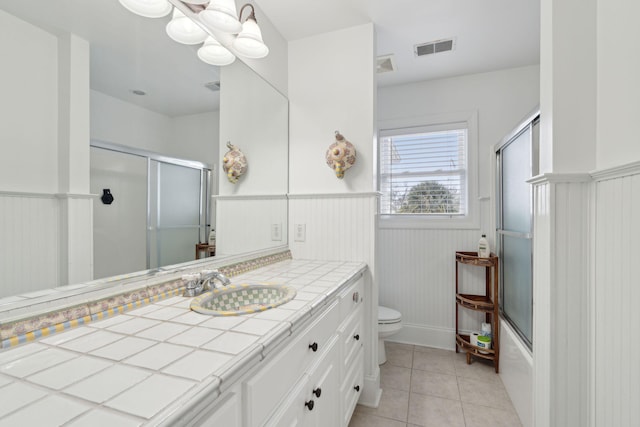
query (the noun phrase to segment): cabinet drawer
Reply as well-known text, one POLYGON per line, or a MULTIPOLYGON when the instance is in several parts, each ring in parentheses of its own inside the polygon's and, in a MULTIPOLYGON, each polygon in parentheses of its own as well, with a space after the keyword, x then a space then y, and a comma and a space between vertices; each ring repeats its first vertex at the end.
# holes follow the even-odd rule
MULTIPOLYGON (((340 391, 341 403, 340 401, 341 415, 341 426, 346 427, 348 425, 354 410, 362 391, 363 383, 363 363, 359 363, 352 366, 348 372, 342 385, 340 391)), ((359 359, 362 360, 363 356, 363 351, 361 348, 358 352, 359 359)))
POLYGON ((337 302, 334 303, 316 318, 310 326, 305 329, 298 335, 292 338, 292 342, 273 359, 266 364, 257 375, 245 382, 246 400, 247 425, 254 427, 262 424, 303 374, 312 364, 317 362, 326 350, 327 343, 338 327, 339 309, 337 302))
POLYGON ((362 318, 363 316, 363 307, 359 306, 354 311, 340 327, 341 361, 341 377, 344 378, 344 377, 351 366, 355 363, 362 364, 362 360, 358 361, 357 359, 357 355, 362 353, 358 351, 363 347, 364 334, 362 318))
POLYGON ((349 286, 345 290, 341 292, 339 297, 340 305, 340 317, 341 321, 347 318, 354 309, 362 305, 364 294, 364 277, 360 276, 358 280, 349 286))

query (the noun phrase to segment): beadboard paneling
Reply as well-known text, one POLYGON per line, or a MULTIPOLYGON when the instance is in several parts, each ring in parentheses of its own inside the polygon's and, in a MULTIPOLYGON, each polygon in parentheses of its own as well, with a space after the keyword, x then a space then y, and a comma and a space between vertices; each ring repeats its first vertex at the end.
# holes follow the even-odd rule
POLYGON ((594 335, 595 379, 595 425, 627 427, 638 425, 638 403, 640 399, 640 366, 637 362, 640 344, 635 334, 640 323, 640 311, 637 304, 640 299, 640 291, 637 264, 640 259, 640 221, 640 173, 636 170, 636 174, 596 182, 595 233, 595 331, 594 335))
POLYGON ((589 426, 590 354, 592 343, 589 327, 591 323, 590 303, 591 299, 589 267, 590 253, 590 200, 591 178, 585 174, 546 174, 532 180, 534 187, 534 353, 534 426, 589 426))
POLYGON ((364 351, 364 389, 360 397, 359 404, 377 407, 380 397, 379 381, 377 324, 378 288, 376 261, 376 231, 377 193, 345 193, 339 194, 291 195, 289 199, 289 245, 294 259, 308 259, 358 261, 366 262, 369 268, 365 276, 364 351), (296 224, 304 224, 306 228, 305 242, 295 241, 295 228, 296 224))
POLYGON ((12 195, 0 194, 0 297, 30 292, 58 286, 59 268, 59 201, 52 195, 12 195))
MULTIPOLYGON (((451 341, 445 348, 454 349, 455 337, 455 256, 456 250, 471 251, 476 250, 479 237, 477 230, 417 229, 379 229, 379 274, 380 304, 396 309, 402 313, 404 324, 423 328, 428 328, 449 332, 451 341)), ((465 293, 484 293, 484 268, 461 265, 459 268, 461 288, 465 293)), ((482 322, 483 314, 461 309, 460 329, 478 331, 482 322)), ((439 339, 437 342, 413 342, 419 344, 443 347, 439 339)), ((402 340, 402 332, 392 339, 402 340)))

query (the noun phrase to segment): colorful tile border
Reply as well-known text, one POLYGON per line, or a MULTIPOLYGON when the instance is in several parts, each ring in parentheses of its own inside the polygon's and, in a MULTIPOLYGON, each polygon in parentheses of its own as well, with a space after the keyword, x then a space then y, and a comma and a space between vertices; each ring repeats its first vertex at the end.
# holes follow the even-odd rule
MULTIPOLYGON (((136 308, 171 297, 181 295, 184 287, 183 280, 175 280, 150 286, 104 299, 60 310, 31 318, 23 319, 0 326, 0 349, 6 349, 82 325, 114 316, 136 308)), ((291 252, 288 250, 280 253, 264 256, 218 268, 222 273, 230 277, 272 264, 286 260, 292 259, 291 252)))

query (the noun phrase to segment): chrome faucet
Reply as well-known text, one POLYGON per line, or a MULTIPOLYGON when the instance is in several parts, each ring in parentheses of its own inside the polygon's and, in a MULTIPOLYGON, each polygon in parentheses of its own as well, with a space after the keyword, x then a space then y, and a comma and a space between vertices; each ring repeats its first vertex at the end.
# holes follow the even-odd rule
POLYGON ((182 279, 187 282, 182 296, 190 297, 197 296, 204 292, 230 285, 231 281, 225 276, 217 270, 204 270, 200 273, 195 273, 183 275, 182 279))
POLYGON ((200 282, 202 286, 202 291, 207 291, 215 289, 218 289, 231 284, 231 281, 224 275, 217 270, 204 270, 201 274, 200 282), (216 280, 218 284, 216 286, 216 280))

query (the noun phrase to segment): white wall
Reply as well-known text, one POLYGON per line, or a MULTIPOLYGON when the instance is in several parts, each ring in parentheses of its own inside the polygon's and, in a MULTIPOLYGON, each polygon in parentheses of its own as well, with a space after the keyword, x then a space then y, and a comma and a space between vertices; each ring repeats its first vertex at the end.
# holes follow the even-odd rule
POLYGON ((58 41, 56 37, 0 10, 0 50, 2 54, 2 65, 0 69, 0 118, 0 139, 2 155, 0 157, 0 190, 51 193, 58 192, 58 41))
POLYGON ((229 141, 244 153, 248 162, 247 172, 234 184, 229 182, 223 169, 219 167, 219 195, 250 195, 283 194, 287 193, 288 181, 287 171, 288 159, 288 106, 287 99, 244 64, 238 61, 221 69, 220 114, 220 133, 219 160, 230 150, 225 144, 229 141))
POLYGON ((601 169, 626 163, 640 159, 640 144, 636 122, 640 112, 640 87, 637 83, 637 79, 640 74, 640 56, 632 53, 637 51, 637 42, 640 38, 640 28, 635 24, 640 12, 640 2, 625 0, 599 0, 597 6, 597 47, 598 55, 597 72, 598 78, 597 95, 598 99, 597 112, 597 141, 596 156, 597 168, 601 169))
POLYGON ((290 148, 290 192, 296 194, 304 193, 367 192, 374 190, 373 172, 374 154, 373 146, 374 112, 371 107, 375 104, 374 77, 371 73, 375 54, 371 39, 372 25, 368 24, 291 42, 289 48, 290 148), (347 171, 344 180, 337 179, 333 170, 326 165, 325 154, 327 149, 335 140, 334 133, 337 129, 356 147, 357 157, 355 165, 347 171))
POLYGON ((632 20, 640 11, 638 3, 632 0, 590 0, 586 2, 558 2, 542 0, 541 111, 541 152, 546 149, 547 173, 536 180, 534 252, 534 330, 544 335, 544 341, 534 339, 534 426, 630 426, 637 425, 636 413, 640 390, 637 386, 640 376, 635 361, 627 355, 637 352, 637 344, 627 337, 638 322, 633 303, 637 288, 632 265, 638 257, 637 244, 638 232, 635 219, 640 201, 637 182, 640 154, 636 127, 632 124, 638 112, 636 78, 640 65, 637 55, 630 54, 640 33, 632 20))
MULTIPOLYGON (((482 231, 490 237, 492 248, 495 248, 494 232, 496 223, 492 213, 494 199, 485 199, 492 194, 493 174, 492 147, 499 142, 538 104, 539 86, 539 68, 535 66, 526 67, 383 88, 378 89, 378 123, 410 118, 419 123, 420 118, 446 113, 478 111, 478 193, 484 199, 480 204, 480 229, 440 229, 419 228, 397 229, 379 228, 378 233, 380 303, 398 310, 403 314, 404 329, 391 340, 454 350, 455 339, 455 271, 454 254, 456 250, 474 251, 482 231)), ((480 292, 483 288, 484 272, 461 267, 460 280, 469 292, 480 292)), ((461 313, 461 329, 478 330, 482 319, 476 314, 464 309, 461 313)), ((520 415, 530 417, 532 401, 525 398, 514 402, 520 415)), ((525 360, 525 354, 520 351, 518 363, 530 364, 532 360, 525 360)), ((530 368, 528 382, 532 382, 530 368)))
POLYGON ((372 192, 374 185, 373 161, 375 129, 375 37, 373 25, 369 24, 293 41, 289 45, 289 93, 290 109, 289 192, 289 231, 291 250, 295 258, 336 259, 367 262, 369 269, 367 279, 365 319, 365 384, 360 402, 375 406, 380 395, 377 359, 377 306, 378 294, 376 274, 375 247, 376 196, 372 192), (325 151, 334 140, 334 130, 340 130, 344 136, 354 144, 358 153, 356 165, 347 171, 343 180, 337 179, 333 170, 326 166, 325 151), (305 224, 306 234, 304 241, 295 241, 294 227, 298 224, 305 224))

